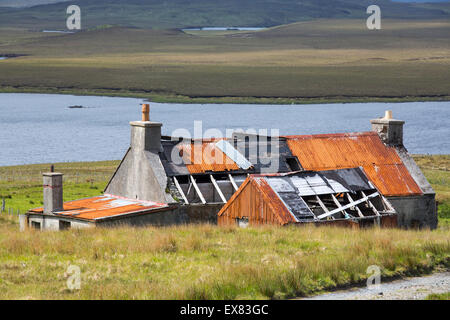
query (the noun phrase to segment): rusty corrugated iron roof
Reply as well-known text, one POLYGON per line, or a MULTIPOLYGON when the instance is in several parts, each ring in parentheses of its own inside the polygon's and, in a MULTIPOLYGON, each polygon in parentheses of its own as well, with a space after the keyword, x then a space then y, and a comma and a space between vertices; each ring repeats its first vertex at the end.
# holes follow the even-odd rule
POLYGON ((217 140, 206 140, 199 143, 193 142, 189 144, 183 143, 177 146, 182 154, 183 160, 190 174, 194 174, 210 172, 221 172, 239 170, 239 166, 219 149, 216 145, 217 140))
POLYGON ((386 146, 381 140, 376 132, 363 132, 361 133, 327 134, 318 135, 286 136, 288 145, 293 155, 297 157, 305 170, 313 170, 318 171, 359 167, 363 167, 367 175, 384 196, 396 196, 419 195, 423 193, 412 177, 398 155, 394 147, 386 146))
MULTIPOLYGON (((95 197, 77 200, 64 203, 64 211, 54 213, 55 215, 91 221, 97 221, 99 220, 132 214, 138 214, 147 213, 151 211, 168 208, 168 205, 159 203, 145 201, 133 200, 111 195, 103 195, 95 197)), ((31 209, 29 213, 43 213, 43 208, 31 209)))
POLYGON ((283 225, 292 223, 317 222, 325 221, 328 217, 338 214, 343 216, 333 217, 333 220, 362 220, 394 215, 396 214, 390 203, 377 191, 364 172, 361 167, 348 169, 330 170, 317 172, 311 171, 302 171, 290 173, 266 174, 250 174, 237 191, 219 212, 219 223, 229 223, 236 219, 246 218, 253 224, 257 224, 275 222, 283 225), (374 207, 367 205, 357 206, 369 201, 374 198, 378 198, 382 201, 369 203, 374 207), (330 203, 330 199, 335 199, 335 203, 330 203))
POLYGON ((266 203, 272 208, 273 212, 275 212, 281 224, 283 225, 291 223, 295 223, 297 221, 277 194, 272 188, 265 177, 247 177, 253 180, 250 182, 257 186, 258 189, 261 193, 265 199, 266 203))
MULTIPOLYGON (((228 208, 237 198, 241 196, 243 190, 249 185, 253 186, 257 191, 263 197, 265 202, 271 209, 275 213, 276 213, 275 217, 281 225, 283 225, 296 222, 296 220, 289 211, 284 204, 277 194, 268 183, 263 175, 249 175, 239 188, 233 195, 230 199, 222 208, 219 212, 217 216, 222 216, 226 212, 228 208)), ((251 201, 249 198, 245 201, 251 201)), ((255 212, 251 213, 249 214, 255 214, 255 212)))

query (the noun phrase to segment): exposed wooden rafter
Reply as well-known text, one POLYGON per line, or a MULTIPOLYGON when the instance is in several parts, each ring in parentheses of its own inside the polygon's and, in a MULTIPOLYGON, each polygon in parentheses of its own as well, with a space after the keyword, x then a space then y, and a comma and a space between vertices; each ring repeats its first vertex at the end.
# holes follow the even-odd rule
POLYGON ((183 191, 176 177, 173 177, 174 181, 175 184, 185 203, 185 204, 189 204, 189 203, 186 196, 183 191))
POLYGON ((190 174, 190 179, 194 188, 196 191, 200 199, 203 204, 206 204, 206 201, 197 184, 193 176, 191 175, 190 174))
MULTIPOLYGON (((336 209, 323 214, 319 216, 318 215, 318 219, 323 219, 336 214, 359 204, 365 202, 369 201, 369 205, 374 206, 370 203, 369 199, 379 196, 379 192, 376 192, 372 194, 368 196, 367 196, 363 193, 364 197, 348 204, 340 207, 336 209)), ((376 212, 379 214, 375 209, 376 212)))
POLYGON ((228 174, 229 179, 235 191, 239 190, 238 189, 238 187, 234 179, 231 174, 228 174))
POLYGON ((210 177, 211 181, 220 197, 223 203, 226 203, 227 201, 215 179, 212 174, 211 176, 210 174, 210 177))

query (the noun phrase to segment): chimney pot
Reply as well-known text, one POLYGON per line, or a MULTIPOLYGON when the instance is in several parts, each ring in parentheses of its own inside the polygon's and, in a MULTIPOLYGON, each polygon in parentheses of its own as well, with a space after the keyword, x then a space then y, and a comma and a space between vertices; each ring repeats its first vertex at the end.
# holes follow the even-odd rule
POLYGON ((384 119, 389 120, 389 119, 393 119, 393 114, 391 110, 387 110, 385 111, 385 115, 384 119))
POLYGON ((150 121, 149 116, 150 107, 149 104, 142 104, 142 121, 146 121, 144 122, 150 121))

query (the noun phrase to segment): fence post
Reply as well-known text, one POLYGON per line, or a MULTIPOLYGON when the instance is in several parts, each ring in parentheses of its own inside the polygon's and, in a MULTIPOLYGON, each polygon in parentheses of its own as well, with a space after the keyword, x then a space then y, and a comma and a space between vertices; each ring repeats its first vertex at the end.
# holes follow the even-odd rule
POLYGON ((6 202, 4 198, 3 197, 2 202, 1 212, 5 212, 5 206, 6 202))

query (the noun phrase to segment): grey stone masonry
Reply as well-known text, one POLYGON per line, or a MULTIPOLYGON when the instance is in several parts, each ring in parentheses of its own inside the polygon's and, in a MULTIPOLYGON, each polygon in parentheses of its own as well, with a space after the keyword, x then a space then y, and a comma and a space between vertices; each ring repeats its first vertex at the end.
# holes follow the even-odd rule
POLYGON ((55 173, 51 172, 49 173, 43 173, 43 182, 44 214, 51 214, 54 212, 63 211, 63 173, 55 173))
POLYGON ((161 131, 162 123, 146 121, 134 121, 130 122, 131 128, 131 148, 135 150, 143 150, 155 152, 159 152, 161 148, 161 131))
POLYGON ((390 118, 391 114, 386 113, 386 116, 383 118, 371 120, 372 130, 378 133, 383 142, 388 145, 397 146, 403 146, 403 127, 405 123, 404 121, 390 118))

